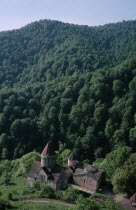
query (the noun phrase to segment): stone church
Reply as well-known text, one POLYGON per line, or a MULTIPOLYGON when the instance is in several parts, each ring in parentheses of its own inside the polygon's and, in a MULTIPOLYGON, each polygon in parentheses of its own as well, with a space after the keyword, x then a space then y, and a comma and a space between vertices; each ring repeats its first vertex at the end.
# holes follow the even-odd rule
POLYGON ((75 159, 73 154, 70 155, 68 159, 68 163, 64 164, 62 167, 56 164, 56 158, 55 151, 53 147, 53 143, 52 142, 48 142, 41 154, 41 162, 39 161, 35 161, 31 167, 31 168, 28 174, 27 181, 28 186, 33 187, 33 183, 36 181, 41 181, 39 182, 44 183, 51 186, 54 190, 62 190, 67 188, 69 184, 73 184, 84 188, 89 190, 96 191, 98 190, 101 183, 103 172, 103 171, 99 169, 95 166, 91 165, 85 168, 77 166, 77 162, 75 159))

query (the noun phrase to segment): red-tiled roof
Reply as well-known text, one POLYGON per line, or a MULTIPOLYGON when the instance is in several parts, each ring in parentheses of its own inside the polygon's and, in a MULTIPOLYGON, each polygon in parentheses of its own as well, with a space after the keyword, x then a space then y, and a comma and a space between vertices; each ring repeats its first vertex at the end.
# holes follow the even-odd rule
POLYGON ((53 145, 53 143, 52 142, 48 142, 45 147, 41 154, 42 156, 51 155, 55 155, 55 151, 53 145))
POLYGON ((136 202, 136 192, 130 199, 131 201, 136 202))

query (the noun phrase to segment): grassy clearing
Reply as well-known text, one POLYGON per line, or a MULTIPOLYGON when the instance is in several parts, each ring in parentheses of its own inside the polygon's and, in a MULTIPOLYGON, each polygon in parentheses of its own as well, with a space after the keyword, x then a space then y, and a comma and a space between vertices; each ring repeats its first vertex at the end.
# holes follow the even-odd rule
POLYGON ((2 198, 7 198, 8 194, 11 193, 13 194, 13 199, 17 199, 21 197, 21 195, 23 199, 23 192, 28 188, 26 184, 26 179, 23 177, 18 177, 14 179, 12 179, 12 183, 11 183, 8 185, 0 185, 0 190, 2 193, 2 198))
MULTIPOLYGON (((27 187, 26 183, 26 179, 23 177, 18 177, 14 179, 13 179, 11 184, 9 185, 0 185, 0 192, 2 193, 1 198, 6 199, 8 198, 8 194, 12 192, 13 200, 17 200, 15 201, 11 201, 12 206, 16 209, 20 209, 29 210, 29 209, 33 210, 40 210, 44 209, 49 210, 55 209, 54 210, 63 210, 70 208, 62 204, 44 203, 34 203, 30 202, 30 203, 21 202, 21 200, 30 199, 37 199, 36 197, 36 193, 30 193, 30 188, 27 187)), ((47 200, 52 200, 50 199, 46 199, 47 200)), ((44 199, 42 199, 42 200, 46 200, 44 199)), ((39 200, 41 200, 40 198, 39 200)), ((55 199, 54 201, 56 201, 55 199)))

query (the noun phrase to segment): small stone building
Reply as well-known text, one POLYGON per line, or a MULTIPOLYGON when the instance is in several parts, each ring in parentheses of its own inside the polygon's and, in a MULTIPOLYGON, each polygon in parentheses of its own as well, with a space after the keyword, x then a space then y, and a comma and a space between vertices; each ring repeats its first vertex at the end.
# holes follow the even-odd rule
POLYGON ((56 164, 56 157, 52 142, 48 142, 41 154, 41 162, 39 161, 35 161, 32 166, 28 174, 27 181, 28 186, 33 187, 34 182, 37 181, 50 185, 54 190, 58 190, 65 189, 69 184, 73 184, 78 185, 84 188, 88 189, 92 191, 97 191, 99 188, 101 182, 102 176, 103 171, 92 165, 84 168, 78 167, 77 166, 77 161, 76 161, 73 153, 69 156, 68 161, 68 163, 61 167, 56 164))
POLYGON ((78 168, 76 169, 74 174, 73 175, 73 183, 89 190, 93 191, 97 191, 99 188, 102 178, 103 171, 99 169, 95 166, 92 165, 84 168, 78 168))

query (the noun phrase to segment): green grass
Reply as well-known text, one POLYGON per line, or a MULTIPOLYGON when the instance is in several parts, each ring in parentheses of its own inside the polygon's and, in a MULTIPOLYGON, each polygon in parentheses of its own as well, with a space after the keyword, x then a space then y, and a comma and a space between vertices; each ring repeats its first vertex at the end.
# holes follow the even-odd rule
POLYGON ((11 202, 12 206, 16 209, 27 210, 31 209, 29 210, 67 210, 70 208, 66 206, 61 204, 45 203, 29 203, 21 202, 23 203, 19 202, 11 202))
MULTIPOLYGON (((26 180, 24 177, 18 177, 13 179, 12 178, 12 183, 9 185, 0 185, 0 190, 2 193, 2 198, 5 199, 7 198, 9 193, 11 192, 13 196, 13 199, 17 201, 11 201, 11 205, 13 206, 13 209, 35 210, 40 210, 44 209, 49 210, 68 210, 69 208, 69 207, 63 204, 46 203, 24 202, 22 201, 27 199, 34 200, 32 199, 39 200, 45 200, 54 201, 58 201, 60 200, 50 199, 46 199, 37 198, 36 193, 24 193, 24 191, 29 190, 31 189, 27 187, 26 180)), ((96 202, 100 205, 102 210, 106 210, 105 206, 97 201, 96 202)), ((102 197, 107 197, 107 196, 97 193, 95 195, 98 195, 102 197)), ((90 197, 93 197, 94 195, 93 196, 90 197)), ((62 202, 64 202, 63 200, 62 202)))
MULTIPOLYGON (((13 179, 12 178, 12 183, 9 185, 0 185, 0 192, 2 193, 1 198, 6 199, 7 199, 9 193, 12 193, 13 197, 14 200, 18 200, 16 201, 11 201, 11 205, 13 206, 13 209, 19 209, 30 210, 28 209, 35 210, 40 210, 44 209, 49 210, 55 209, 53 210, 65 210, 69 209, 69 207, 62 204, 44 203, 31 203, 33 202, 28 203, 24 202, 20 202, 19 200, 31 199, 37 199, 36 197, 36 193, 28 193, 24 194, 23 192, 28 189, 29 190, 31 189, 27 187, 26 183, 26 179, 23 177, 18 177, 13 179)), ((38 197, 38 200, 48 200, 55 201, 57 200, 45 199, 39 199, 38 197)))
POLYGON ((30 188, 28 188, 28 186, 26 184, 26 179, 23 177, 17 177, 11 180, 13 181, 8 185, 0 185, 0 191, 2 194, 2 196, 1 197, 5 199, 6 199, 9 193, 12 193, 13 199, 18 200, 28 199, 32 199, 35 198, 36 194, 37 193, 22 193, 26 190, 29 190, 30 192, 30 188))
POLYGON ((27 188, 26 183, 26 179, 23 177, 18 177, 14 179, 12 179, 12 183, 8 185, 0 185, 0 190, 2 193, 2 198, 6 198, 8 194, 9 193, 11 193, 9 192, 13 193, 13 197, 15 197, 15 198, 23 194, 23 191, 27 188))

